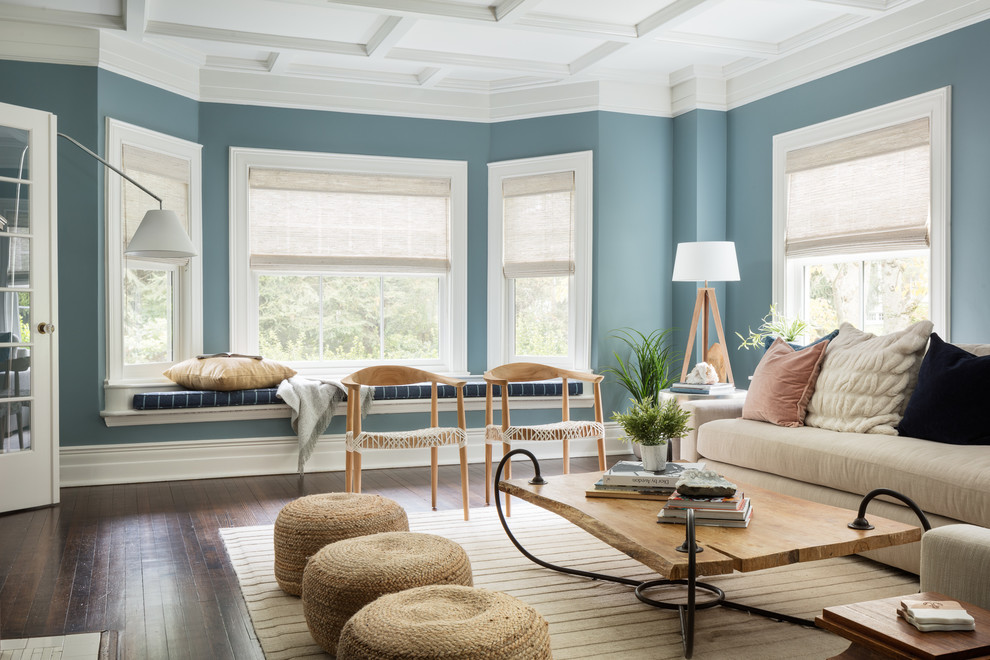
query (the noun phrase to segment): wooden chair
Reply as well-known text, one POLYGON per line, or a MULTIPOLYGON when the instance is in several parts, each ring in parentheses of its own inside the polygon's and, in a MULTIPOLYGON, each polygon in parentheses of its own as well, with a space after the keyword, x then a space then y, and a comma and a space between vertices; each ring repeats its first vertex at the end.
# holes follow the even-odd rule
POLYGON ((431 460, 432 507, 437 507, 438 460, 438 446, 457 445, 459 449, 464 520, 469 520, 467 441, 463 388, 466 382, 410 367, 388 365, 369 367, 350 374, 341 381, 347 389, 346 446, 346 464, 345 479, 347 492, 361 492, 361 451, 369 449, 429 448, 431 460), (410 385, 419 383, 431 383, 430 427, 416 430, 389 432, 363 431, 361 424, 360 386, 381 386, 410 385), (438 427, 438 383, 456 387, 457 411, 457 427, 438 427))
MULTIPOLYGON (((604 376, 563 369, 535 363, 511 363, 491 369, 484 374, 486 385, 485 433, 486 441, 485 456, 486 504, 490 503, 493 484, 492 465, 492 444, 502 443, 503 454, 510 452, 512 442, 535 441, 561 441, 563 446, 563 472, 569 474, 569 441, 580 439, 598 439, 599 470, 605 470, 604 428, 600 386, 604 376), (562 421, 539 425, 511 426, 508 392, 508 383, 557 379, 562 379, 562 421), (595 421, 570 421, 568 387, 568 379, 593 383, 595 421), (501 392, 501 425, 493 423, 493 385, 499 385, 501 392)), ((511 478, 511 462, 505 464, 504 477, 511 478)), ((510 512, 508 495, 506 501, 506 513, 510 512)))
MULTIPOLYGON (((22 392, 20 374, 27 371, 31 366, 29 357, 20 357, 0 361, 0 398, 17 397, 29 394, 29 392, 22 392)), ((0 453, 2 453, 4 443, 8 436, 11 414, 16 418, 19 449, 25 449, 24 433, 23 409, 30 404, 26 401, 15 401, 8 404, 0 405, 0 428, 2 432, 0 439, 0 453)))

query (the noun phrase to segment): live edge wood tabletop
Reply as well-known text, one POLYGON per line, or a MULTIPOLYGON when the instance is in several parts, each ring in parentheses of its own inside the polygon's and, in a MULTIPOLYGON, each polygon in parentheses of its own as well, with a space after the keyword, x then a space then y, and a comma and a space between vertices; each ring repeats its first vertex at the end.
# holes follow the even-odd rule
MULTIPOLYGON (((847 525, 856 516, 854 511, 803 500, 738 482, 738 489, 752 499, 753 519, 747 528, 697 527, 697 541, 706 550, 697 556, 697 575, 716 575, 730 573, 734 570, 746 572, 845 555, 921 540, 921 528, 871 515, 869 519, 876 529, 865 531, 848 529, 847 525)), ((663 504, 657 501, 596 498, 587 498, 585 491, 601 477, 602 472, 546 476, 547 484, 531 486, 526 479, 501 480, 498 489, 547 509, 569 520, 598 538, 670 579, 687 578, 687 555, 674 549, 684 541, 684 525, 657 525, 656 517, 663 504)))
POLYGON ((990 658, 990 611, 945 595, 931 592, 920 593, 826 608, 816 620, 818 626, 837 634, 852 642, 850 649, 830 660, 869 660, 885 658, 936 660, 958 660, 974 658, 990 658), (956 600, 975 620, 975 631, 921 632, 897 615, 898 604, 905 598, 913 600, 956 600))

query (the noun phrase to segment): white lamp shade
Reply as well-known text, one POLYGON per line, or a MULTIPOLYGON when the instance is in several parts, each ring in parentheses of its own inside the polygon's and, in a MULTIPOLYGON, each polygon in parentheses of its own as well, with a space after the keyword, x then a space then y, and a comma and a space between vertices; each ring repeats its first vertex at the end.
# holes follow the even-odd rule
POLYGON ((672 281, 736 281, 740 279, 734 243, 729 241, 713 241, 709 242, 701 242, 679 243, 676 250, 672 281))
POLYGON ((125 255, 133 257, 183 258, 197 256, 197 251, 174 211, 154 209, 146 213, 125 250, 125 255))

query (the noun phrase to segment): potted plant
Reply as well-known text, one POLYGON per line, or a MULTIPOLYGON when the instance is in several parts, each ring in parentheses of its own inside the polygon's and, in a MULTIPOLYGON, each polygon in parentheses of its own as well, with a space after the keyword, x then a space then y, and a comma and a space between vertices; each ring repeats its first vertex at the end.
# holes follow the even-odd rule
POLYGON ((626 413, 613 412, 612 419, 621 425, 626 434, 623 440, 639 445, 644 469, 656 472, 661 472, 666 468, 667 444, 671 439, 682 437, 693 429, 687 425, 691 413, 682 409, 675 399, 671 398, 661 403, 654 398, 649 398, 644 401, 631 400, 631 406, 626 413))
POLYGON ((761 324, 755 332, 751 327, 747 336, 736 333, 741 341, 738 349, 762 348, 766 337, 781 337, 790 342, 794 342, 803 336, 810 327, 807 323, 799 319, 789 319, 777 310, 776 305, 771 305, 769 313, 763 317, 761 324))
POLYGON ((613 352, 618 367, 606 367, 601 371, 614 375, 617 382, 629 392, 633 401, 642 402, 649 400, 656 401, 660 390, 669 387, 674 380, 669 374, 676 369, 678 356, 667 343, 671 330, 655 330, 648 334, 629 328, 624 328, 613 332, 611 336, 623 341, 630 350, 629 359, 625 361, 617 352, 613 352))

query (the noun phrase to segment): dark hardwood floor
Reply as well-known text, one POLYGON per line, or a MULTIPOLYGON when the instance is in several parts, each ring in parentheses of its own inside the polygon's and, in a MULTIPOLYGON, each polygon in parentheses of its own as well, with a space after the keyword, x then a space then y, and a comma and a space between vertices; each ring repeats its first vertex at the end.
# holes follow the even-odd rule
MULTIPOLYGON (((6 639, 109 630, 118 630, 121 658, 253 659, 263 657, 218 530, 224 527, 272 524, 283 504, 302 495, 343 490, 343 472, 309 473, 301 485, 296 475, 288 475, 66 488, 61 491, 61 504, 50 508, 0 515, 0 638, 6 639)), ((409 512, 430 510, 429 467, 364 471, 363 492, 381 494, 400 502, 409 512)), ((459 468, 441 465, 437 509, 460 509, 459 468)), ((471 507, 484 507, 484 464, 470 466, 471 507)), ((571 458, 572 472, 597 470, 597 457, 571 458)), ((533 474, 529 461, 516 460, 512 477, 519 478, 533 474)), ((561 460, 540 462, 543 473, 550 475, 561 472, 561 460)))

